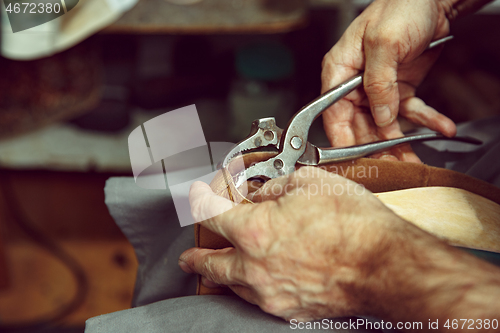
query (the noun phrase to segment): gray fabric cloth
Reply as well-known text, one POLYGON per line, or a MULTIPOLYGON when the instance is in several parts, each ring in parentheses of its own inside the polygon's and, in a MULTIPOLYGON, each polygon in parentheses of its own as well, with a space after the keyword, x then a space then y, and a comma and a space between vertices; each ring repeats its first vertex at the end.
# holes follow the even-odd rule
MULTIPOLYGON (((414 150, 424 163, 431 165, 461 172, 471 176, 485 181, 500 187, 500 116, 457 125, 457 135, 466 136, 470 136, 483 141, 482 145, 478 146, 447 141, 434 141, 411 144, 414 150)), ((422 133, 429 132, 428 130, 422 130, 417 133, 422 133)))
MULTIPOLYGON (((296 331, 287 323, 278 318, 265 314, 258 308, 236 297, 222 296, 200 296, 182 297, 195 294, 196 276, 183 273, 177 265, 177 259, 182 252, 194 245, 194 235, 192 226, 181 228, 168 190, 148 190, 138 187, 132 177, 110 178, 105 187, 106 203, 113 218, 134 247, 139 263, 133 302, 134 308, 89 319, 86 326, 86 333, 109 332, 280 332, 296 331)), ((414 149, 425 163, 462 172, 500 186, 500 117, 459 125, 459 135, 470 135, 486 142, 479 147, 457 143, 439 141, 414 144, 414 149)), ((372 332, 361 328, 355 332, 372 332)), ((335 330, 342 333, 347 330, 335 330)))
POLYGON ((132 306, 141 306, 169 298, 191 295, 195 295, 196 287, 196 276, 184 273, 177 264, 180 254, 187 249, 195 246, 193 226, 181 227, 178 220, 174 205, 168 190, 150 190, 141 188, 136 185, 132 177, 120 177, 107 180, 105 191, 105 202, 113 218, 133 246, 139 263, 132 306))
MULTIPOLYGON (((238 332, 242 333, 267 332, 287 332, 296 331, 291 324, 271 315, 264 313, 256 306, 252 305, 237 297, 227 296, 192 296, 171 299, 158 302, 149 305, 121 311, 88 319, 86 326, 86 332, 106 332, 110 333, 139 332, 155 333, 160 332, 238 332)), ((365 319, 351 318, 343 318, 339 319, 320 321, 316 324, 316 328, 310 331, 335 332, 375 332, 379 330, 360 330, 366 326, 365 319), (335 325, 340 328, 342 323, 346 329, 335 329, 335 325), (353 325, 360 323, 359 330, 353 325)))

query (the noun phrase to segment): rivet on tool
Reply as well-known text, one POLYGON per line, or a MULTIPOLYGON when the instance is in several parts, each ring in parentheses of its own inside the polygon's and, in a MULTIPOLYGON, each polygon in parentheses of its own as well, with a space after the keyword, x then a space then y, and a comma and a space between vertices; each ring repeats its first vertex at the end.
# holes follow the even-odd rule
POLYGON ((271 131, 268 131, 264 132, 264 138, 269 141, 270 141, 274 139, 274 133, 271 131))
POLYGON ((302 139, 300 137, 296 136, 294 136, 291 140, 291 145, 294 149, 299 150, 302 145, 302 139))
POLYGON ((254 143, 256 146, 260 146, 262 143, 262 139, 259 137, 258 137, 254 140, 254 143))
POLYGON ((283 161, 281 159, 277 159, 274 161, 274 165, 275 169, 279 170, 283 168, 283 161))

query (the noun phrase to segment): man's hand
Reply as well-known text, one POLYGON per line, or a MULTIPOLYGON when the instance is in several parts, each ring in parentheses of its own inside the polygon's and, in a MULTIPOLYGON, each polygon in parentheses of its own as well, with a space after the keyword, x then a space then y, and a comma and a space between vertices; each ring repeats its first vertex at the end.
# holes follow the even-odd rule
POLYGON ((257 204, 241 204, 231 209, 232 203, 214 194, 208 185, 200 182, 193 184, 190 197, 194 217, 209 216, 215 211, 214 207, 226 212, 201 223, 205 227, 229 240, 235 247, 217 250, 194 248, 184 251, 178 263, 184 271, 203 275, 202 282, 207 288, 225 284, 245 300, 258 305, 265 311, 285 319, 307 320, 352 315, 373 315, 390 321, 421 320, 426 326, 429 320, 453 318, 491 318, 499 313, 497 300, 500 295, 500 270, 447 245, 398 217, 368 191, 349 180, 317 168, 305 167, 289 176, 270 181, 253 196, 257 204))
MULTIPOLYGON (((323 113, 325 131, 333 147, 347 146, 394 138, 403 136, 396 118, 398 114, 417 124, 424 126, 450 137, 456 134, 456 126, 451 120, 425 104, 421 99, 415 97, 415 91, 439 55, 439 50, 431 50, 424 52, 431 41, 447 36, 449 32, 449 23, 446 9, 451 1, 431 0, 403 1, 399 0, 375 0, 363 13, 352 22, 339 41, 324 57, 322 73, 322 92, 326 91, 364 70, 364 89, 358 89, 331 107, 323 113)), ((378 154, 379 157, 415 162, 421 162, 408 145, 396 148, 385 154, 378 154)))
MULTIPOLYGON (((304 320, 367 313, 364 291, 388 245, 387 231, 399 228, 407 223, 397 217, 367 190, 353 182, 337 175, 315 168, 303 168, 290 176, 270 181, 254 195, 253 200, 263 202, 253 205, 239 205, 223 214, 204 222, 204 226, 228 239, 236 247, 220 250, 192 249, 181 255, 182 268, 202 274, 205 286, 227 285, 238 295, 250 302, 259 305, 264 311, 288 319, 294 318, 304 320)), ((205 183, 193 184, 190 196, 194 218, 220 200, 205 183)))

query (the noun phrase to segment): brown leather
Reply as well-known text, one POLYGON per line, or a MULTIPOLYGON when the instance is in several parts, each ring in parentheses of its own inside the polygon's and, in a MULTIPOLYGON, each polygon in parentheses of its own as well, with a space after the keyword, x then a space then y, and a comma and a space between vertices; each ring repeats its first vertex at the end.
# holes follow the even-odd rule
MULTIPOLYGON (((484 197, 500 205, 500 189, 490 184, 458 172, 420 164, 362 158, 356 160, 338 163, 333 163, 325 166, 327 171, 336 173, 363 185, 369 190, 375 193, 429 186, 440 186, 460 188, 484 197)), ((233 201, 240 200, 244 203, 251 203, 249 200, 242 198, 240 193, 234 189, 231 174, 235 174, 236 170, 232 170, 231 164, 228 170, 219 171, 210 185, 215 193, 233 201)), ((195 228, 196 246, 204 248, 217 249, 233 246, 230 242, 196 223, 195 228)), ((245 166, 268 159, 274 153, 258 152, 244 155, 245 166)), ((201 276, 198 282, 198 294, 233 294, 229 288, 207 288, 201 285, 201 276)))

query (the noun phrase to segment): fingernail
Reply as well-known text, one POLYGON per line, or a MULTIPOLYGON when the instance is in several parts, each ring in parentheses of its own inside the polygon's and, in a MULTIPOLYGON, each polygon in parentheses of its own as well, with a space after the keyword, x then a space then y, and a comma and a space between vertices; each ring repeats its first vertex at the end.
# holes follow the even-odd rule
POLYGON ((188 262, 191 256, 199 250, 199 248, 190 248, 182 253, 179 258, 179 261, 188 262))
POLYGON ((398 161, 398 158, 396 156, 388 154, 385 154, 381 156, 380 155, 379 159, 384 160, 394 161, 398 161))
POLYGON ((179 260, 178 263, 179 267, 186 273, 193 273, 193 272, 187 263, 181 260, 179 260))
POLYGON ((378 126, 384 126, 389 124, 391 120, 391 113, 390 109, 388 105, 377 105, 373 107, 373 113, 375 121, 378 126))

